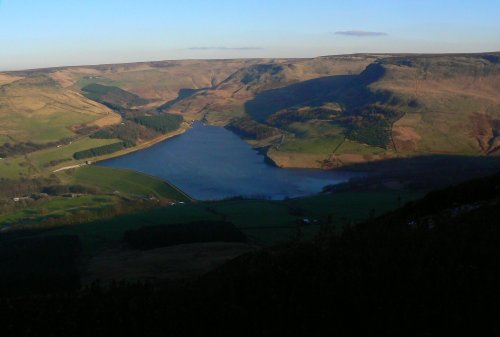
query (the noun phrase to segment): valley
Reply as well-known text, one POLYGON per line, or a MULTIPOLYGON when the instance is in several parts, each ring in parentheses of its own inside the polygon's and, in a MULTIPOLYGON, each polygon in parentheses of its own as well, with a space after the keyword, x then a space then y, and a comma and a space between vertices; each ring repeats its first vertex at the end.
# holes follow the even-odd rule
POLYGON ((0 337, 73 337, 104 336, 188 337, 373 336, 463 337, 500 336, 500 25, 498 0, 466 1, 340 1, 332 0, 282 1, 167 1, 145 0, 26 1, 0 0, 0 337))
MULTIPOLYGON (((3 183, 0 223, 19 226, 42 222, 55 226, 68 222, 84 222, 104 215, 111 216, 187 200, 185 195, 168 182, 173 173, 151 177, 138 172, 114 170, 103 165, 96 167, 92 164, 134 152, 139 164, 141 150, 185 132, 196 121, 229 129, 266 157, 266 161, 281 168, 337 170, 337 175, 364 164, 368 169, 360 174, 378 174, 376 162, 396 163, 393 170, 404 170, 404 161, 423 156, 449 156, 468 163, 467 157, 486 159, 478 162, 477 170, 485 174, 494 171, 499 150, 500 102, 497 97, 500 69, 498 52, 481 54, 361 54, 319 57, 311 59, 263 59, 167 61, 27 70, 0 74, 0 177, 3 183), (58 205, 58 212, 52 212, 52 204, 58 205), (50 194, 43 192, 51 189, 57 192, 50 194), (127 185, 124 180, 135 182, 127 185)), ((233 192, 214 196, 209 198, 266 195, 265 191, 235 188, 233 192)), ((400 186, 408 183, 409 176, 401 173, 397 179, 382 178, 390 181, 383 186, 400 186)), ((307 192, 296 196, 317 193, 332 182, 325 181, 307 192)), ((421 187, 418 191, 423 192, 442 185, 436 181, 434 186, 421 187)), ((189 190, 189 177, 185 177, 186 184, 184 190, 189 190)), ((154 169, 155 161, 153 157, 149 165, 154 169)), ((450 166, 439 176, 446 176, 450 166)), ((151 169, 141 171, 151 174, 151 169)))

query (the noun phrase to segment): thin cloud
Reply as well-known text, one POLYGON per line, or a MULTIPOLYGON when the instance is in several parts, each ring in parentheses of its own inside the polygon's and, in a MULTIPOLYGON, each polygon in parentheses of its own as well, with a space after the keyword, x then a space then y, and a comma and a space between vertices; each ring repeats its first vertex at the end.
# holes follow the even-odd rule
POLYGON ((197 47, 191 47, 187 49, 192 50, 237 50, 241 51, 254 50, 260 50, 264 48, 258 47, 213 47, 203 46, 199 46, 197 47))
POLYGON ((388 34, 384 32, 367 31, 359 30, 352 30, 348 31, 338 31, 334 33, 337 35, 349 36, 360 37, 370 37, 387 36, 388 34))

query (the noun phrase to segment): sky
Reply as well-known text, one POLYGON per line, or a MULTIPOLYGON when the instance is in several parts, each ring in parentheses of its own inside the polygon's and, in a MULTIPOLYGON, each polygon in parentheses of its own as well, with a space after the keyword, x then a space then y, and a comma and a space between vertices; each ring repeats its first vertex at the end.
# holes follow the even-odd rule
POLYGON ((353 53, 400 52, 423 53, 500 51, 500 0, 276 0, 29 0, 0 0, 0 70, 9 70, 59 66, 183 59, 274 57, 309 57, 353 53))

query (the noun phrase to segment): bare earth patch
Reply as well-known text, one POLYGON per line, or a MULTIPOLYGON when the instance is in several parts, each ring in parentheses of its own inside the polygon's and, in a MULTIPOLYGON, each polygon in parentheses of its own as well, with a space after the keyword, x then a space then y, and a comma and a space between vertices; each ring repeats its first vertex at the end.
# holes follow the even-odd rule
POLYGON ((416 151, 418 142, 421 140, 421 137, 412 127, 395 125, 393 128, 393 139, 396 152, 397 151, 416 151))
POLYGON ((329 157, 321 154, 298 153, 294 152, 289 152, 279 151, 274 149, 270 149, 267 154, 268 158, 270 158, 278 167, 289 168, 322 168, 324 163, 329 157))
POLYGON ((476 138, 481 149, 485 154, 495 153, 500 147, 500 119, 496 119, 488 115, 476 113, 471 116, 471 120, 473 127, 472 136, 476 138))
POLYGON ((122 120, 122 119, 119 114, 114 113, 110 113, 110 114, 93 122, 92 124, 97 126, 101 128, 104 127, 119 124, 122 120))

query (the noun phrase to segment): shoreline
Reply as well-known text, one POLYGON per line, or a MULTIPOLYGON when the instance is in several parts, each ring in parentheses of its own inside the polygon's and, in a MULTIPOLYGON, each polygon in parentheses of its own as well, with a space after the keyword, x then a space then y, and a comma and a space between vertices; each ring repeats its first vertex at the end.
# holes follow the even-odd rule
POLYGON ((130 148, 124 149, 114 153, 107 155, 97 157, 97 159, 91 161, 94 163, 97 163, 116 158, 141 150, 148 148, 164 141, 181 135, 187 131, 191 128, 191 124, 187 122, 183 122, 179 128, 169 133, 160 136, 140 144, 130 148))
MULTIPOLYGON (((111 154, 89 159, 79 163, 64 167, 55 168, 52 172, 53 174, 62 172, 68 170, 77 169, 91 165, 96 165, 107 160, 118 158, 137 151, 143 150, 167 140, 181 135, 190 129, 192 125, 189 122, 183 121, 181 125, 178 129, 145 142, 130 148, 125 149, 111 154)), ((177 186, 166 179, 157 177, 141 172, 135 170, 121 169, 150 177, 161 181, 177 191, 192 203, 198 201, 177 186)), ((104 166, 100 166, 98 167, 107 168, 104 166)))

